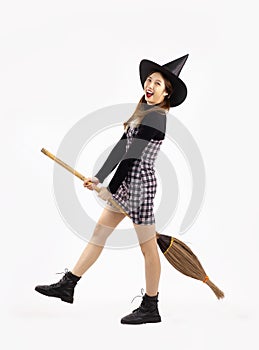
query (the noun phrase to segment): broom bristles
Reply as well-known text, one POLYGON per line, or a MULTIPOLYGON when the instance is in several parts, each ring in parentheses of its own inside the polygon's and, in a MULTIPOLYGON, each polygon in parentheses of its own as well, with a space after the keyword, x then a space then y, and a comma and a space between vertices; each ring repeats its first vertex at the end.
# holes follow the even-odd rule
POLYGON ((177 238, 171 237, 164 235, 159 234, 157 241, 160 248, 169 262, 180 272, 189 277, 202 281, 208 285, 219 299, 223 298, 224 294, 208 277, 197 257, 188 246, 177 238), (170 238, 171 240, 171 245, 168 244, 170 238))
POLYGON ((217 297, 219 299, 224 298, 224 294, 223 291, 222 291, 210 280, 209 279, 206 283, 213 291, 217 297))

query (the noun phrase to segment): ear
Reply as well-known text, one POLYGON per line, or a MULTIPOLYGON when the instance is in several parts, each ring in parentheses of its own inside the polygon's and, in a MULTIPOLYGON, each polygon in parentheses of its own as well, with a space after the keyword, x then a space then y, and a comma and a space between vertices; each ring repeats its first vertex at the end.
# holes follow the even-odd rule
POLYGON ((169 94, 167 93, 162 94, 165 96, 169 94))

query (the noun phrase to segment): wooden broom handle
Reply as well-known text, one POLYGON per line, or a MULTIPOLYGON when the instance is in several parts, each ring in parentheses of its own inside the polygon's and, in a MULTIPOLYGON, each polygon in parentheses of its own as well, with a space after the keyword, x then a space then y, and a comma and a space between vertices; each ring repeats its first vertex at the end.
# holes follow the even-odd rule
MULTIPOLYGON (((40 151, 55 161, 66 169, 73 174, 83 181, 87 178, 81 174, 77 171, 61 160, 45 149, 43 147, 40 151)), ((129 217, 130 217, 117 203, 113 198, 112 198, 108 200, 115 206, 124 214, 129 217)), ((93 188, 99 193, 100 192, 100 188, 93 184, 93 188)), ((91 181, 88 182, 92 183, 91 181)))

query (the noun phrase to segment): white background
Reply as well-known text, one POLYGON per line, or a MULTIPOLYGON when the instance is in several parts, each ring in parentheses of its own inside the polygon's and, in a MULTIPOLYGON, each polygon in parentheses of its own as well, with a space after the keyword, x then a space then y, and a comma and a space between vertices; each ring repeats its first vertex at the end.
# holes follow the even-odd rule
MULTIPOLYGON (((119 349, 171 347, 177 349, 199 349, 258 348, 257 330, 258 314, 258 178, 258 101, 257 94, 258 64, 258 50, 256 1, 190 1, 59 1, 10 1, 1 4, 0 14, 1 172, 1 313, 2 322, 1 349, 33 349, 110 348, 119 349), (134 326, 120 325, 120 318, 139 305, 141 298, 131 301, 145 285, 144 262, 139 247, 119 250, 105 249, 97 262, 87 272, 76 287, 74 305, 64 303, 58 299, 45 297, 33 291, 36 284, 54 283, 63 276, 54 274, 73 267, 86 243, 71 232, 60 217, 52 191, 53 162, 40 153, 42 146, 55 153, 68 130, 80 119, 96 109, 117 103, 138 102, 143 93, 139 78, 138 64, 144 58, 163 64, 189 53, 189 57, 181 73, 181 77, 189 88, 186 102, 170 111, 182 122, 195 138, 203 157, 206 170, 206 196, 200 215, 192 227, 181 239, 188 241, 210 277, 225 293, 225 299, 218 301, 210 289, 200 282, 179 274, 161 254, 162 270, 160 284, 159 308, 162 319, 161 324, 134 326)), ((178 236, 173 223, 163 233, 178 236)), ((182 185, 181 190, 183 195, 191 189, 182 185)), ((93 194, 82 187, 86 197, 90 198, 93 194)), ((96 207, 96 214, 101 213, 101 208, 96 207)), ((82 171, 87 174, 87 166, 82 171)))

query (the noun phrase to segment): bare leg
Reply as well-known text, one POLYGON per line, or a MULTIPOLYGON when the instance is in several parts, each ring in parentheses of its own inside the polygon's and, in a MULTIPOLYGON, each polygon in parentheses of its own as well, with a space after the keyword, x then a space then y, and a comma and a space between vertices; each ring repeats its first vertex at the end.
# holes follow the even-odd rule
POLYGON ((143 254, 145 261, 145 266, 146 288, 146 295, 153 296, 157 295, 158 289, 161 270, 160 258, 157 247, 156 231, 155 224, 151 225, 139 225, 133 224, 135 229, 137 233, 140 244, 141 250, 143 254))
POLYGON ((90 241, 87 245, 73 269, 70 271, 74 274, 78 276, 82 276, 97 259, 101 253, 105 244, 105 242, 108 237, 112 232, 116 226, 120 223, 125 216, 125 214, 111 210, 105 208, 102 213, 97 223, 90 241))

